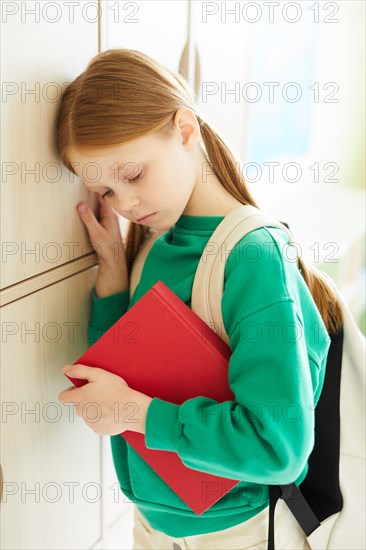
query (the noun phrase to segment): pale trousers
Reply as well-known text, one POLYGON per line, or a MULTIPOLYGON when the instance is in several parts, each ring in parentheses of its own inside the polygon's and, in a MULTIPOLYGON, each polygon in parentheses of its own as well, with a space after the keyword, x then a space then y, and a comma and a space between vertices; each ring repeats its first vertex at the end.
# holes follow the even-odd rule
MULTIPOLYGON (((148 522, 135 505, 134 514, 133 541, 133 550, 140 550, 144 549, 153 550, 252 550, 267 550, 268 539, 269 506, 255 516, 244 522, 227 529, 203 534, 181 537, 172 537, 152 528, 148 522)), ((305 534, 283 500, 278 499, 275 510, 275 550, 310 550, 305 534)))

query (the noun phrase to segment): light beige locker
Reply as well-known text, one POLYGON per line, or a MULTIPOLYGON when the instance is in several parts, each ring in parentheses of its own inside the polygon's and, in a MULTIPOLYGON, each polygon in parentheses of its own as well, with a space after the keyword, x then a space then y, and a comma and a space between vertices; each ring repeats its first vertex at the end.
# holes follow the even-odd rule
POLYGON ((138 2, 126 2, 122 0, 103 0, 102 4, 101 31, 101 50, 116 48, 125 48, 136 49, 145 53, 156 59, 175 71, 178 66, 188 38, 189 26, 189 0, 177 0, 170 2, 163 0, 142 0, 138 2))
POLYGON ((101 515, 103 492, 101 470, 101 437, 91 430, 75 412, 74 405, 61 404, 58 400, 59 393, 72 385, 62 371, 63 364, 74 362, 88 347, 86 338, 90 312, 89 290, 95 281, 96 269, 92 268, 58 281, 8 304, 1 309, 2 344, 1 351, 1 392, 2 414, 0 459, 3 477, 3 501, 1 505, 1 547, 5 549, 88 549, 99 540, 102 534, 101 515))
POLYGON ((98 53, 98 14, 90 2, 88 7, 79 2, 6 2, 2 10, 1 56, 2 72, 2 126, 1 233, 2 260, 1 265, 1 287, 5 288, 42 273, 46 273, 93 251, 86 238, 86 233, 75 209, 78 200, 86 199, 93 204, 97 204, 78 179, 59 162, 54 139, 54 120, 61 94, 66 85, 82 72, 91 58, 98 53))
POLYGON ((229 5, 223 2, 206 2, 202 0, 193 0, 190 4, 190 25, 191 47, 190 65, 191 83, 197 94, 196 101, 201 115, 225 141, 240 162, 244 162, 246 130, 248 116, 248 103, 243 100, 243 84, 248 80, 249 64, 250 26, 238 21, 238 17, 235 12, 241 12, 240 2, 234 2, 229 5), (224 14, 231 11, 233 15, 224 14))

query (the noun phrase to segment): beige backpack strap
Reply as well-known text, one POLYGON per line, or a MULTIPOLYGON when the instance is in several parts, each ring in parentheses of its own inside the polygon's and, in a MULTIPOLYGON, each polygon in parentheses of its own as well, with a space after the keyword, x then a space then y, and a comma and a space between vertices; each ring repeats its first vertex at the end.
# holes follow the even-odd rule
POLYGON ((250 231, 265 226, 278 227, 287 233, 290 240, 289 244, 293 243, 292 232, 268 213, 251 205, 242 205, 235 208, 228 213, 216 228, 203 251, 196 272, 192 288, 191 309, 205 322, 229 345, 229 339, 224 326, 221 308, 221 302, 224 285, 224 274, 226 262, 230 252, 239 241, 250 231))

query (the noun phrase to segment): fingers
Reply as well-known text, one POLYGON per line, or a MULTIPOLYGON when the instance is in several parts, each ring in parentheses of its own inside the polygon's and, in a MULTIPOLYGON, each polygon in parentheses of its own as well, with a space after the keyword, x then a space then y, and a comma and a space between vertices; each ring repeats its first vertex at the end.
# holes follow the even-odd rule
POLYGON ((98 195, 98 200, 100 207, 100 221, 103 226, 110 229, 114 231, 119 228, 118 216, 115 210, 107 203, 105 199, 98 195))
POLYGON ((64 390, 58 395, 58 399, 60 403, 68 402, 72 402, 73 401, 69 399, 74 395, 71 393, 75 388, 76 390, 76 386, 74 385, 73 385, 64 390))
POLYGON ((79 216, 87 228, 92 245, 96 252, 100 254, 103 247, 108 254, 108 245, 114 243, 116 239, 120 238, 120 228, 118 218, 114 210, 99 197, 99 213, 97 213, 98 219, 94 214, 91 208, 86 203, 82 202, 77 204, 77 209, 79 216), (79 208, 86 205, 86 209, 83 213, 79 208))
POLYGON ((98 201, 101 211, 102 213, 103 211, 103 216, 114 216, 114 210, 110 207, 105 199, 104 199, 99 195, 97 195, 98 201))
POLYGON ((96 234, 100 227, 98 222, 93 212, 86 203, 78 203, 77 208, 79 215, 84 223, 87 227, 89 231, 89 234, 96 234), (86 207, 86 210, 83 212, 81 211, 81 207, 86 207))

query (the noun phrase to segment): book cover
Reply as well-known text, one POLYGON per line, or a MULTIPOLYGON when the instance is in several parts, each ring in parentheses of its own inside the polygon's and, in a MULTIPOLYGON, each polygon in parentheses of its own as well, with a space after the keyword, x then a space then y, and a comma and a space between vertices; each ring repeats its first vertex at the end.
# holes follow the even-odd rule
MULTIPOLYGON (((231 348, 163 282, 158 281, 107 331, 80 357, 74 362, 100 368, 123 377, 130 387, 145 394, 178 404, 197 396, 209 397, 220 402, 234 399, 234 395, 229 387, 227 372, 231 348)), ((129 430, 120 434, 151 467, 197 515, 201 515, 236 485, 240 481, 214 475, 187 467, 176 452, 146 448, 144 434, 129 430)), ((87 381, 68 377, 76 387, 84 385, 87 381)))

